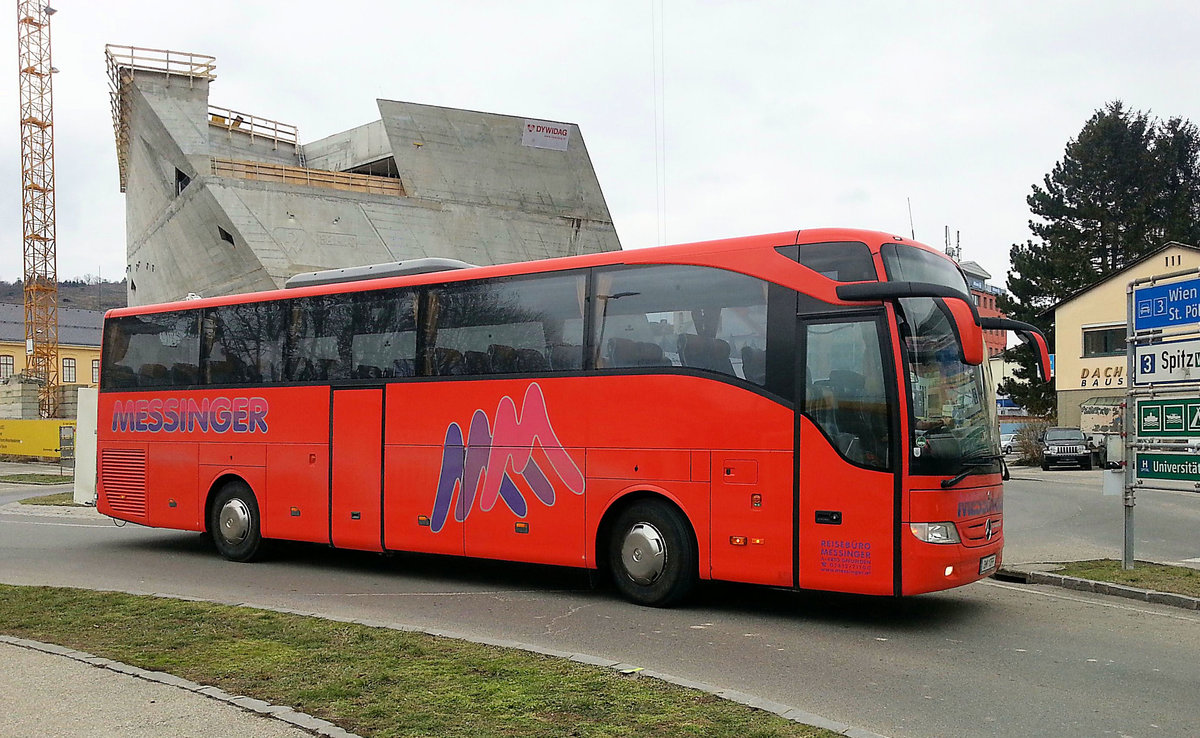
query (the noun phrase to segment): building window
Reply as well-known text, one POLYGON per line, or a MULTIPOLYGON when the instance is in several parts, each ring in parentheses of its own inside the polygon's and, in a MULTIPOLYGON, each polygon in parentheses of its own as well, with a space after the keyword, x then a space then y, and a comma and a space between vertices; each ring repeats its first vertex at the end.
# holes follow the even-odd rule
POLYGON ((1088 329, 1083 330, 1083 358, 1122 355, 1126 353, 1126 328, 1123 326, 1110 328, 1088 329))
POLYGON ((73 358, 64 358, 62 361, 62 381, 65 383, 76 383, 76 360, 73 358))
POLYGON ((92 375, 91 384, 99 384, 100 363, 100 359, 92 359, 92 375))
POLYGON ((10 377, 14 374, 15 363, 13 355, 0 355, 0 379, 6 379, 10 377))

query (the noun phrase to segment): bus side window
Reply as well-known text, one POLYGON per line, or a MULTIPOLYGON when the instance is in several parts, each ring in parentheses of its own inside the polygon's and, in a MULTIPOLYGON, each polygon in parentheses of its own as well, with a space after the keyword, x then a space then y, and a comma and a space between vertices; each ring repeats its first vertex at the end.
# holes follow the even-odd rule
POLYGON ((752 277, 704 266, 655 266, 598 270, 596 278, 595 338, 598 368, 675 366, 740 378, 764 386, 767 312, 767 285, 752 277))
POLYGON ((452 374, 487 375, 522 373, 535 374, 578 368, 582 365, 584 272, 536 274, 518 279, 454 283, 431 289, 431 299, 438 307, 426 334, 430 343, 426 353, 433 358, 430 374, 452 374))
POLYGON ((199 354, 198 325, 199 310, 192 310, 113 319, 107 322, 105 329, 103 364, 101 373, 102 389, 136 387, 165 387, 195 384, 194 378, 198 371, 199 354))

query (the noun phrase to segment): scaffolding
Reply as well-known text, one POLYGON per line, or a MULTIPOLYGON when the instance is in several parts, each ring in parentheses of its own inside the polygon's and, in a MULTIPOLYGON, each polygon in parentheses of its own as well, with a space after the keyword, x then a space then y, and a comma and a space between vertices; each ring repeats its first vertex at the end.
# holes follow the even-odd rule
POLYGON ((387 177, 323 170, 261 162, 211 157, 211 174, 222 177, 350 191, 389 196, 406 196, 401 180, 387 177))

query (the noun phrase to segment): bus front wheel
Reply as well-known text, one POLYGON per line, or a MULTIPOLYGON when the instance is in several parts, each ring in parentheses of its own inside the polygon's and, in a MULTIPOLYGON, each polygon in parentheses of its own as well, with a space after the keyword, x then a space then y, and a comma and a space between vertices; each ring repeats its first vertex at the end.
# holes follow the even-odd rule
POLYGON ((260 530, 259 510, 255 496, 247 484, 240 481, 226 483, 218 492, 211 509, 209 529, 218 552, 226 559, 239 562, 250 562, 258 555, 262 541, 260 530))
POLYGON ((691 591, 697 580, 697 553, 687 521, 675 507, 658 500, 641 500, 620 513, 614 523, 608 543, 608 563, 616 587, 625 597, 638 604, 663 607, 677 603, 691 591))

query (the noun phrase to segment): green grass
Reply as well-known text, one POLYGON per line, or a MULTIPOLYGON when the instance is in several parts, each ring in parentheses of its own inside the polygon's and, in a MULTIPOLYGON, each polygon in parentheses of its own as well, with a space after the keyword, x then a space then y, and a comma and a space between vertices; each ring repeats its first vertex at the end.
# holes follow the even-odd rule
POLYGON ((1109 559, 1065 563, 1056 573, 1061 575, 1125 585, 1162 592, 1200 597, 1200 570, 1191 568, 1136 561, 1133 570, 1122 570, 1121 562, 1109 559))
POLYGON ((0 482, 12 483, 35 484, 64 484, 73 482, 73 476, 69 475, 31 473, 27 474, 22 474, 0 475, 0 482))
POLYGON ((28 498, 20 500, 20 504, 35 505, 60 506, 75 506, 73 492, 63 492, 28 498))
POLYGON ((163 671, 230 692, 288 705, 365 736, 554 736, 726 736, 744 738, 776 736, 835 737, 832 732, 794 723, 769 713, 648 678, 633 677, 560 659, 430 636, 237 607, 84 590, 0 585, 0 632, 70 647, 151 670, 163 671))

